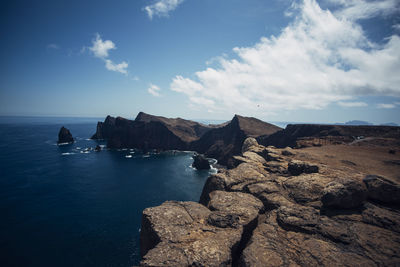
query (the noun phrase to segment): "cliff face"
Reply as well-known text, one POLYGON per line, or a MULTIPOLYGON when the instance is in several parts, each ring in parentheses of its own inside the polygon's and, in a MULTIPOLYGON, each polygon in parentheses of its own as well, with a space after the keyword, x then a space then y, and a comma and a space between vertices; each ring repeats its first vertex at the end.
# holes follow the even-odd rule
POLYGON ((267 136, 276 132, 282 129, 274 125, 269 124, 254 118, 243 117, 238 115, 235 115, 231 122, 222 127, 210 130, 198 140, 191 143, 190 149, 205 154, 207 157, 216 158, 220 164, 227 166, 230 168, 234 166, 234 162, 231 156, 240 154, 243 142, 248 137, 267 136))
POLYGON ((107 116, 104 122, 98 122, 96 132, 91 138, 92 139, 108 139, 112 134, 115 129, 115 118, 110 116, 107 116))
POLYGON ((237 115, 228 123, 221 125, 205 125, 192 121, 179 118, 172 119, 163 117, 150 115, 140 112, 137 116, 135 120, 129 120, 119 117, 115 118, 108 116, 104 122, 99 122, 97 126, 97 130, 92 139, 107 139, 109 148, 128 148, 151 149, 169 150, 173 149, 180 150, 193 150, 204 154, 208 157, 216 158, 220 163, 229 167, 233 167, 232 156, 240 154, 242 144, 245 138, 249 136, 269 135, 281 129, 277 126, 269 124, 253 118, 242 117, 237 115))
POLYGON ((299 145, 298 141, 304 138, 324 139, 333 142, 343 142, 348 143, 353 141, 360 137, 364 138, 368 137, 379 138, 387 138, 400 139, 400 127, 390 126, 361 126, 339 125, 301 124, 296 124, 292 125, 289 125, 283 130, 277 132, 271 135, 259 136, 256 140, 261 144, 266 146, 271 145, 281 148, 288 147, 286 146, 295 147, 299 145))
POLYGON ((354 169, 341 167, 336 169, 319 162, 319 156, 313 158, 304 156, 303 152, 290 149, 279 149, 258 145, 255 139, 246 139, 243 146, 243 155, 234 157, 240 164, 234 169, 221 171, 209 177, 203 189, 200 203, 168 201, 157 207, 148 208, 143 211, 141 234, 141 266, 360 266, 398 266, 400 262, 400 184, 377 175, 367 175, 354 169))

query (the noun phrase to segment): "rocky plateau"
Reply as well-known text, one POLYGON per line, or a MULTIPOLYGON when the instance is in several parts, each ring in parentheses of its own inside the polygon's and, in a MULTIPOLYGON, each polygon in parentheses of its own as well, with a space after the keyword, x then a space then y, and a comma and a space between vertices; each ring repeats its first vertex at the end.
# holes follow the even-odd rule
MULTIPOLYGON (((168 201, 159 206, 148 208, 143 211, 141 234, 141 266, 400 266, 400 200, 399 171, 388 177, 365 173, 364 167, 359 170, 355 167, 359 162, 337 166, 324 163, 325 158, 301 149, 267 147, 261 145, 253 138, 247 138, 242 145, 241 155, 233 156, 234 169, 221 170, 206 181, 199 203, 189 202, 168 201)), ((398 157, 387 152, 387 157, 398 157)))

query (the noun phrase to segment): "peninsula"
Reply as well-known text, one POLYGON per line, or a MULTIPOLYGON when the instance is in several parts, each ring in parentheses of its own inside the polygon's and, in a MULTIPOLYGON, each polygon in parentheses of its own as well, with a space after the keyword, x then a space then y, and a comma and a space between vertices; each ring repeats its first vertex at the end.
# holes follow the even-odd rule
POLYGON ((140 239, 142 261, 141 266, 364 266, 400 266, 400 127, 390 126, 365 126, 305 124, 289 125, 283 129, 256 119, 235 115, 231 121, 220 125, 206 125, 178 118, 172 119, 141 113, 133 120, 108 116, 104 122, 99 122, 93 139, 106 139, 109 148, 123 148, 192 150, 216 159, 227 168, 209 177, 204 186, 199 202, 168 201, 159 206, 147 208, 143 212, 140 239))

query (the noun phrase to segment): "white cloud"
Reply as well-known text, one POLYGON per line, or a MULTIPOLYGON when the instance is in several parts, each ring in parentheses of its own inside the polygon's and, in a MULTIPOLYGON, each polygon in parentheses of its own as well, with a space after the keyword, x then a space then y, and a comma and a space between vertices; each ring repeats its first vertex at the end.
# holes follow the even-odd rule
MULTIPOLYGON (((103 41, 100 35, 97 32, 95 39, 92 40, 92 46, 87 48, 93 53, 93 55, 96 57, 101 59, 105 62, 105 66, 107 70, 119 72, 125 74, 127 74, 128 63, 124 61, 118 64, 113 62, 112 60, 108 59, 109 55, 109 51, 113 49, 116 49, 116 45, 110 40, 107 40, 103 41)), ((81 53, 85 53, 86 47, 81 48, 81 53)))
POLYGON ((161 90, 157 85, 151 84, 150 85, 149 89, 148 87, 148 92, 152 95, 156 97, 160 97, 161 96, 160 92, 161 90))
POLYGON ((377 103, 377 108, 382 109, 392 109, 396 107, 396 106, 395 104, 379 103, 378 105, 377 103))
POLYGON ((52 49, 56 50, 60 49, 60 46, 58 44, 52 43, 50 44, 48 44, 47 47, 48 49, 52 49))
POLYGON ((196 72, 194 80, 177 75, 170 84, 171 90, 187 95, 191 106, 199 106, 226 114, 238 113, 248 115, 265 115, 286 110, 303 109, 321 109, 332 103, 342 102, 366 95, 383 95, 400 97, 400 37, 396 35, 390 37, 385 45, 379 45, 370 41, 365 35, 361 26, 354 21, 343 17, 336 16, 327 10, 322 10, 315 0, 305 0, 293 10, 297 12, 293 22, 284 29, 279 36, 263 37, 255 46, 232 49, 237 55, 237 59, 219 59, 220 66, 196 72))
POLYGON ((144 9, 147 13, 148 17, 151 19, 155 16, 163 17, 167 17, 171 11, 175 10, 178 6, 179 5, 185 1, 183 0, 157 0, 154 4, 150 5, 144 7, 144 9))
POLYGON ((124 60, 122 63, 116 64, 111 61, 112 60, 107 59, 105 60, 106 64, 106 68, 109 70, 119 72, 125 74, 127 74, 127 72, 128 62, 127 64, 124 60))
POLYGON ((368 104, 364 102, 344 102, 340 101, 339 103, 338 101, 338 105, 344 107, 364 107, 368 106, 368 104))
POLYGON ((110 40, 106 40, 104 41, 102 40, 100 35, 96 33, 96 37, 93 41, 92 39, 92 45, 93 46, 89 47, 90 52, 91 50, 95 56, 101 58, 107 58, 109 54, 109 50, 114 49, 116 49, 116 47, 114 43, 110 40))
POLYGON ((343 7, 334 13, 339 17, 348 19, 352 20, 365 19, 378 16, 386 16, 394 13, 399 12, 400 8, 399 1, 397 0, 337 0, 328 0, 331 2, 336 3, 343 7))

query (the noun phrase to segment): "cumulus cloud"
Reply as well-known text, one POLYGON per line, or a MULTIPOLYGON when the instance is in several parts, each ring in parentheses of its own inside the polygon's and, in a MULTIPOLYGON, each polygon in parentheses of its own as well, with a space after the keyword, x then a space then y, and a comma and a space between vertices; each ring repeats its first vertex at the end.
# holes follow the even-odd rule
POLYGON ((392 109, 396 107, 396 105, 394 104, 383 103, 379 103, 378 105, 377 103, 377 108, 382 109, 392 109))
POLYGON ((148 92, 152 95, 156 97, 160 97, 161 96, 160 92, 161 90, 157 85, 151 84, 150 85, 149 89, 148 87, 148 92))
POLYGON ((148 17, 151 19, 155 16, 163 17, 167 17, 171 11, 175 10, 180 4, 184 2, 184 0, 158 0, 151 5, 146 6, 142 9, 147 12, 148 17))
POLYGON ((116 49, 116 47, 114 43, 110 40, 106 40, 104 41, 102 40, 100 35, 96 33, 96 37, 93 41, 92 39, 92 45, 93 46, 89 47, 90 52, 91 50, 95 56, 101 58, 107 58, 109 55, 109 50, 114 49, 116 49))
POLYGON ((333 103, 340 103, 349 106, 349 101, 359 96, 370 95, 383 95, 400 97, 400 38, 396 35, 391 36, 384 45, 378 45, 367 38, 361 26, 356 21, 345 18, 347 4, 341 4, 342 15, 339 16, 321 8, 315 0, 305 0, 295 6, 295 19, 277 36, 263 37, 254 46, 233 48, 237 56, 233 59, 221 58, 217 68, 208 67, 204 70, 196 72, 193 79, 177 76, 172 81, 170 86, 171 90, 187 95, 191 106, 198 106, 212 111, 226 114, 233 113, 267 115, 286 110, 303 109, 321 109, 333 103))
MULTIPOLYGON (((119 72, 125 74, 127 74, 128 63, 124 61, 118 64, 113 62, 112 60, 108 59, 110 50, 117 49, 116 45, 110 40, 103 40, 99 34, 96 34, 95 39, 92 40, 92 46, 87 48, 93 53, 93 55, 96 57, 101 59, 105 62, 105 66, 107 70, 119 72)), ((86 49, 86 47, 81 48, 81 53, 83 53, 86 49)))
POLYGON ((338 105, 344 107, 364 107, 368 106, 368 104, 364 102, 344 102, 340 101, 339 103, 338 101, 338 105))

